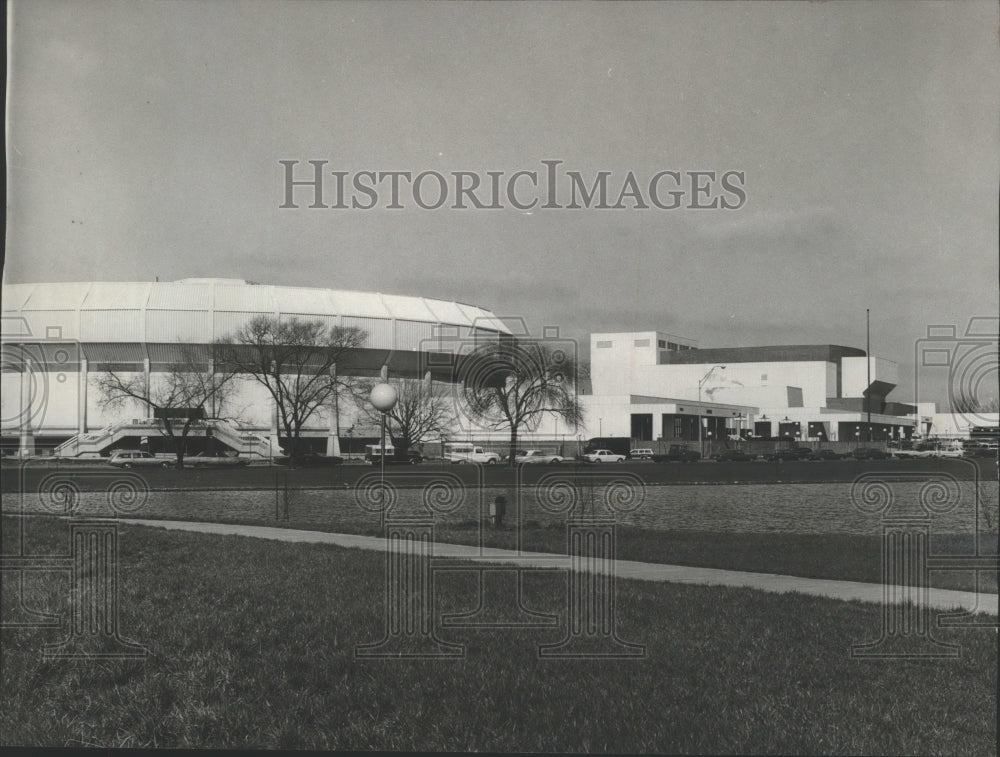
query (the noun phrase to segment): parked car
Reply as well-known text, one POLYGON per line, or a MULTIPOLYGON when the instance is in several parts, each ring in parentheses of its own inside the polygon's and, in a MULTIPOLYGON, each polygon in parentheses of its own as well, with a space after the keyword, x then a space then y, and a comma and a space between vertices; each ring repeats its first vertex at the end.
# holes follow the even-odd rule
POLYGON ((963 454, 968 457, 983 458, 993 458, 997 457, 997 448, 982 444, 971 446, 966 446, 963 451, 963 454))
POLYGON ((594 463, 615 462, 620 463, 625 461, 626 457, 625 455, 617 453, 604 449, 599 449, 582 456, 590 462, 594 463))
POLYGON ((471 444, 451 443, 446 445, 444 454, 444 458, 454 464, 473 463, 498 464, 501 460, 500 455, 494 452, 489 452, 480 446, 471 444))
POLYGON ((811 457, 812 451, 807 448, 788 448, 784 449, 780 449, 764 455, 764 459, 773 462, 795 462, 805 460, 811 457))
POLYGON ((676 444, 671 444, 667 453, 655 455, 653 457, 654 462, 660 463, 677 462, 698 462, 702 457, 699 451, 691 449, 688 445, 676 444))
POLYGON ((184 461, 186 466, 195 467, 243 467, 249 465, 249 460, 245 458, 240 458, 237 453, 228 454, 224 453, 216 453, 200 452, 195 455, 186 457, 184 461))
POLYGON ((892 457, 900 459, 910 459, 934 457, 936 452, 932 449, 921 449, 894 449, 891 453, 892 457))
MULTIPOLYGON (((343 463, 343 458, 338 456, 329 456, 312 452, 306 452, 298 455, 296 465, 302 467, 321 467, 339 465, 343 463)), ((274 458, 273 462, 277 465, 289 465, 291 458, 287 456, 274 458)))
POLYGON ((565 458, 557 454, 544 452, 541 450, 531 449, 529 450, 522 450, 517 452, 514 459, 515 464, 558 464, 564 462, 565 458))
POLYGON ((742 450, 736 449, 727 449, 713 455, 712 454, 712 459, 718 462, 744 461, 751 461, 755 458, 742 450))
MULTIPOLYGON (((420 464, 423 460, 423 456, 418 452, 414 450, 402 451, 393 451, 389 449, 385 459, 385 465, 415 465, 420 464)), ((381 456, 377 450, 371 454, 366 454, 365 458, 366 462, 372 465, 381 465, 381 456)))
POLYGON ((117 467, 128 469, 135 467, 162 467, 167 468, 172 467, 173 463, 171 460, 157 457, 147 452, 128 450, 117 450, 111 454, 108 460, 108 464, 117 467))
POLYGON ((808 459, 813 455, 814 449, 807 447, 790 446, 778 449, 773 452, 763 454, 764 459, 771 460, 791 461, 808 459))
POLYGON ((654 450, 648 448, 631 449, 629 455, 632 459, 645 460, 651 460, 654 455, 654 450))
POLYGON ((862 460, 878 460, 887 459, 890 457, 889 453, 879 448, 869 447, 858 447, 852 451, 852 455, 855 459, 862 460))
POLYGON ((596 437, 588 440, 583 451, 583 456, 601 450, 607 450, 624 456, 629 457, 632 444, 631 437, 596 437))
POLYGON ((824 448, 813 451, 807 459, 814 461, 840 460, 846 458, 847 455, 838 453, 831 449, 824 448))

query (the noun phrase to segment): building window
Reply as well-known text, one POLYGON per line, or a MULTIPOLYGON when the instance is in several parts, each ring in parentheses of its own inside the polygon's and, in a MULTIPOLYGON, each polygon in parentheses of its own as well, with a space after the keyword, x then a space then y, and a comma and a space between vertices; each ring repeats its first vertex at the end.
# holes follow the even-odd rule
POLYGON ((672 342, 668 342, 666 347, 670 350, 677 350, 678 348, 678 344, 672 342))
POLYGON ((638 339, 634 341, 634 347, 650 347, 650 339, 638 339))
POLYGON ((658 340, 657 343, 658 348, 663 349, 667 347, 667 343, 666 340, 658 340))
POLYGON ((612 341, 596 341, 596 348, 612 348, 612 341))

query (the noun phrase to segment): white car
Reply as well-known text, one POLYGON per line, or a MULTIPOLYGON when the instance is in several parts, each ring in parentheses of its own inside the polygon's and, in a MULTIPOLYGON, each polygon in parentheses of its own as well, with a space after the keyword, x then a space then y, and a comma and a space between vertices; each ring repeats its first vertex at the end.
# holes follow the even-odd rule
POLYGON ((592 463, 613 462, 621 463, 625 461, 626 455, 615 453, 609 450, 604 449, 600 449, 593 452, 587 453, 583 457, 592 463))
POLYGON ((653 458, 654 452, 651 448, 640 448, 630 450, 630 456, 632 459, 645 460, 650 460, 653 458))
POLYGON ((117 467, 128 469, 135 467, 172 467, 172 462, 167 459, 157 457, 147 452, 126 450, 118 450, 113 453, 108 460, 108 464, 117 467))
POLYGON ((548 453, 535 449, 523 450, 517 452, 514 459, 515 464, 556 464, 564 462, 565 458, 557 454, 548 453))
POLYGON ((451 444, 446 447, 444 458, 454 464, 473 463, 498 464, 501 459, 499 454, 492 452, 487 452, 483 447, 469 444, 451 444))

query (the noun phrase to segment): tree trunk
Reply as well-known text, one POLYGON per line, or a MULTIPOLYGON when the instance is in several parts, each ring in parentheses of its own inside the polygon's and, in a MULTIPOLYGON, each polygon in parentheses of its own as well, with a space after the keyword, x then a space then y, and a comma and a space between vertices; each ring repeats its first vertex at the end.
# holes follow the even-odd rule
POLYGON ((512 425, 511 429, 509 449, 508 464, 511 468, 515 466, 515 460, 517 445, 517 427, 512 425))
MULTIPOLYGON (((175 467, 182 470, 184 466, 184 459, 186 452, 186 442, 187 436, 190 426, 191 421, 189 418, 185 423, 179 438, 174 438, 176 457, 176 462, 175 467)), ((169 424, 167 429, 170 430, 169 424)))
POLYGON ((298 429, 292 429, 286 426, 286 432, 288 435, 288 444, 289 468, 295 468, 299 460, 298 429))

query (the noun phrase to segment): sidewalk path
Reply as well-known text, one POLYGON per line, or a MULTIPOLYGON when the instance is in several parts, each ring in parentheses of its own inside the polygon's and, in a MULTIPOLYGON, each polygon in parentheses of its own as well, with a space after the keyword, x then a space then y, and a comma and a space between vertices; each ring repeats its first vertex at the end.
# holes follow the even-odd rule
MULTIPOLYGON (((858 582, 797 577, 771 574, 618 560, 615 564, 615 577, 624 579, 751 588, 778 593, 794 592, 842 600, 882 603, 886 594, 883 585, 858 582)), ((162 520, 128 519, 116 521, 123 525, 137 525, 220 535, 233 535, 268 539, 287 542, 328 544, 341 547, 385 551, 385 539, 377 537, 248 525, 162 520)), ((568 567, 569 556, 547 553, 527 552, 434 542, 432 546, 432 556, 481 562, 513 564, 524 567, 539 568, 568 567)), ((962 609, 997 616, 999 595, 932 588, 929 592, 928 604, 932 608, 942 610, 962 609)), ((892 592, 892 596, 899 596, 902 592, 892 592)))

